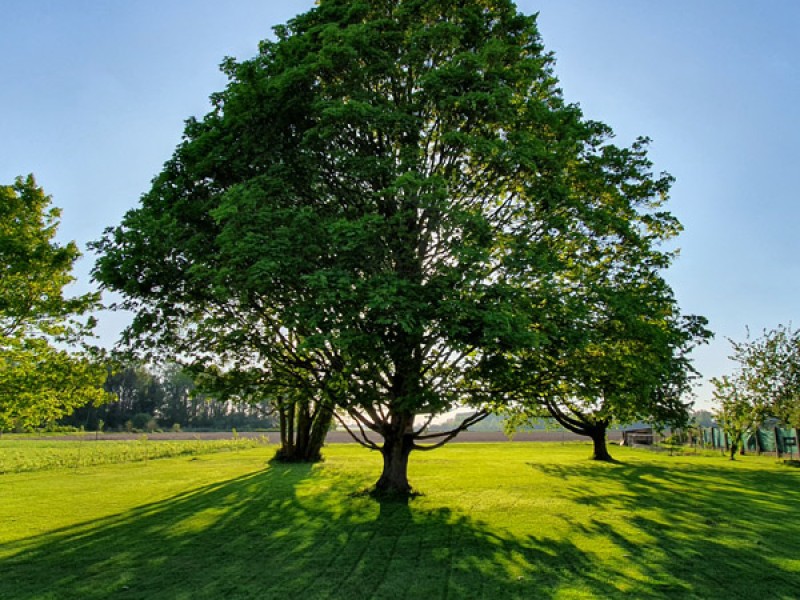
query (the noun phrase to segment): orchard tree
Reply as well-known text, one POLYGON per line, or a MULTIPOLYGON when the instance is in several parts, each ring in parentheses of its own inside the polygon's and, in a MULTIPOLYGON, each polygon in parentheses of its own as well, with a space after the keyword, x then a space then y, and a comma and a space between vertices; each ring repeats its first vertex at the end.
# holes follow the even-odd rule
POLYGON ((378 492, 409 493, 407 467, 410 451, 435 449, 487 415, 487 407, 518 397, 521 383, 506 375, 520 358, 572 341, 560 332, 564 302, 580 303, 580 276, 572 263, 583 253, 630 230, 633 243, 648 245, 674 226, 674 219, 660 208, 671 178, 651 174, 643 140, 630 149, 614 147, 608 126, 584 119, 579 108, 564 102, 533 17, 520 14, 510 0, 454 2, 442 0, 321 0, 314 9, 275 29, 275 40, 262 42, 258 56, 242 62, 226 59, 222 66, 230 81, 225 90, 212 96, 213 109, 203 120, 188 120, 183 140, 136 209, 97 243, 96 280, 124 295, 123 306, 137 315, 125 338, 143 348, 191 357, 195 369, 221 374, 261 373, 265 389, 283 388, 332 412, 360 443, 383 454, 383 472, 375 487, 378 492), (474 415, 449 432, 425 432, 432 417, 464 404, 476 408, 474 415), (563 296, 566 281, 574 286, 570 297, 563 296))
POLYGON ((93 327, 93 320, 84 316, 99 305, 97 293, 67 298, 63 289, 74 280, 71 274, 73 265, 80 255, 74 243, 60 245, 54 241, 61 211, 50 206, 50 198, 37 186, 33 176, 16 180, 11 186, 0 186, 0 353, 0 430, 16 427, 29 427, 52 421, 89 402, 102 402, 106 396, 101 388, 107 372, 88 353, 66 350, 80 343, 93 327))
POLYGON ((749 395, 745 381, 737 375, 712 379, 714 400, 719 404, 715 416, 728 440, 730 455, 730 460, 735 460, 735 454, 739 448, 744 455, 744 438, 749 432, 754 432, 758 424, 763 421, 764 416, 757 402, 749 395))
POLYGON ((743 435, 754 430, 758 425, 771 418, 776 419, 788 426, 797 426, 800 421, 800 330, 795 330, 790 326, 781 325, 772 330, 765 330, 760 337, 742 342, 731 341, 734 352, 730 358, 738 364, 733 374, 713 379, 714 398, 718 405, 716 418, 730 439, 732 460, 743 435))

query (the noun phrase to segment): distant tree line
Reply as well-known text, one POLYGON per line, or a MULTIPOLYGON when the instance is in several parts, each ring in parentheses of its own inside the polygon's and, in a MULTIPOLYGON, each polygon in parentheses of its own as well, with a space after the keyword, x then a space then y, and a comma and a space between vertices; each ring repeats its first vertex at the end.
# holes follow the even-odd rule
POLYGON ((160 369, 141 364, 126 366, 113 372, 107 377, 104 387, 116 400, 95 406, 91 404, 77 409, 61 421, 62 425, 78 427, 94 431, 101 429, 121 431, 129 430, 184 429, 242 430, 271 428, 277 425, 277 417, 273 417, 268 403, 238 402, 231 400, 220 400, 208 394, 199 392, 193 377, 179 366, 171 363, 160 369))

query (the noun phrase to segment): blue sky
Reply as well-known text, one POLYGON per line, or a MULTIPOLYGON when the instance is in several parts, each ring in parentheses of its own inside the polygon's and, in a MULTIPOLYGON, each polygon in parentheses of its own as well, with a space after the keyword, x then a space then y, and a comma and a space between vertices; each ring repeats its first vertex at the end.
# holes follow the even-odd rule
MULTIPOLYGON (((800 1, 678 0, 663 3, 631 0, 519 0, 522 12, 537 12, 545 46, 556 55, 556 70, 567 100, 580 103, 587 117, 602 120, 614 128, 619 144, 629 144, 638 134, 652 137, 651 156, 658 171, 665 170, 677 177, 669 206, 686 227, 679 241, 681 256, 667 275, 685 312, 707 315, 717 338, 696 353, 696 365, 707 378, 730 371, 728 338, 744 339, 748 325, 753 333, 795 320, 800 286, 797 185, 800 157, 800 1)), ((179 140, 186 117, 207 113, 209 94, 224 87, 225 79, 217 67, 224 55, 246 58, 255 54, 258 41, 271 35, 271 27, 312 6, 312 1, 196 0, 139 0, 135 2, 84 0, 0 0, 0 184, 31 171, 63 212, 61 240, 74 239, 83 247, 135 205, 179 140)), ((102 315, 100 331, 103 341, 110 344, 125 321, 122 316, 102 315)), ((91 257, 85 257, 77 269, 80 289, 88 289, 91 257)), ((699 390, 699 401, 708 402, 708 386, 699 390)))

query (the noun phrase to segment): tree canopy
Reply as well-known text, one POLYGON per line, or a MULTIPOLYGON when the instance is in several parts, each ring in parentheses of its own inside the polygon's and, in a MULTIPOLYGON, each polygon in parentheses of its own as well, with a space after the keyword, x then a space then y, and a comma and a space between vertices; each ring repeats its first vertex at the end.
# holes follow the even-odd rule
POLYGON ((35 426, 69 413, 76 407, 94 401, 101 402, 105 397, 101 387, 106 373, 88 354, 65 349, 80 342, 93 329, 93 319, 84 316, 98 305, 98 295, 94 293, 71 297, 65 296, 64 288, 73 282, 72 267, 80 255, 75 243, 61 245, 54 241, 61 211, 50 206, 50 199, 36 183, 32 176, 16 180, 11 186, 0 186, 0 353, 0 428, 35 426))
POLYGON ((574 345, 577 328, 563 326, 583 311, 583 294, 592 277, 608 277, 631 256, 655 270, 664 265, 661 253, 649 250, 678 229, 677 221, 662 208, 672 178, 652 173, 644 139, 627 149, 614 146, 608 126, 584 118, 578 107, 564 102, 552 69, 554 59, 543 49, 534 17, 522 15, 510 1, 452 3, 445 0, 325 0, 280 28, 253 59, 222 63, 230 84, 212 98, 213 110, 201 120, 188 120, 183 140, 138 206, 94 245, 101 254, 94 275, 106 288, 123 292, 123 306, 137 313, 126 338, 155 350, 169 348, 208 372, 258 374, 265 386, 288 387, 334 409, 359 442, 384 454, 384 470, 377 489, 408 492, 407 459, 411 450, 434 448, 486 414, 488 404, 502 403, 530 389, 530 381, 508 376, 530 356, 557 354, 554 348, 574 345), (421 415, 436 415, 459 405, 476 406, 476 414, 454 431, 429 434, 421 415))

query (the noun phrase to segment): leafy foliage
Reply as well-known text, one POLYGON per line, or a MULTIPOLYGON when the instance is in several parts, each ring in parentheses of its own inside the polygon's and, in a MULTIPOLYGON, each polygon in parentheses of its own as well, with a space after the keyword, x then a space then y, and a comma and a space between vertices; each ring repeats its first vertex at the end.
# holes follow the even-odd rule
POLYGON ((586 311, 584 290, 607 301, 601 279, 616 273, 632 286, 636 272, 619 268, 632 256, 652 270, 664 265, 664 255, 648 249, 678 229, 676 220, 660 208, 672 179, 651 174, 644 139, 628 149, 613 146, 608 126, 584 119, 578 107, 564 103, 533 18, 520 14, 512 2, 327 0, 275 30, 276 40, 262 42, 259 55, 246 61, 225 60, 228 88, 212 97, 214 108, 204 119, 188 121, 183 141, 138 207, 95 245, 101 254, 94 275, 106 287, 124 293, 123 306, 138 313, 127 338, 156 350, 165 348, 192 358, 195 367, 210 373, 259 374, 267 387, 288 388, 346 414, 342 421, 362 444, 384 453, 384 474, 378 487, 407 490, 406 463, 410 450, 437 447, 460 430, 427 435, 419 418, 466 404, 480 408, 466 425, 485 416, 484 405, 520 396, 522 381, 510 375, 526 355, 569 353, 581 331, 568 325, 586 311))
POLYGON ((517 354, 507 366, 510 385, 521 381, 525 391, 503 410, 510 413, 509 426, 520 426, 542 417, 551 416, 567 429, 595 439, 595 458, 611 459, 605 447, 605 432, 614 420, 623 424, 644 420, 662 426, 682 427, 688 423, 692 382, 698 376, 689 358, 693 348, 711 338, 704 316, 682 316, 672 291, 662 274, 675 256, 662 247, 682 230, 678 221, 663 208, 672 179, 664 174, 654 180, 649 172, 652 166, 645 154, 646 140, 640 140, 629 151, 605 147, 603 157, 612 162, 593 161, 590 167, 582 167, 573 185, 580 191, 582 201, 599 204, 592 216, 599 221, 591 230, 579 223, 564 241, 562 268, 549 284, 555 291, 550 324, 552 331, 547 345, 517 354))
POLYGON ((82 317, 98 305, 99 295, 93 294, 71 297, 64 296, 64 288, 74 280, 71 274, 72 266, 80 255, 74 243, 60 245, 54 241, 61 211, 50 206, 50 200, 36 184, 32 176, 16 179, 13 185, 0 187, 0 350, 0 429, 31 426, 55 419, 86 403, 106 400, 102 388, 105 371, 88 352, 73 352, 63 348, 81 341, 93 328, 94 320, 82 317))
POLYGON ((791 427, 800 423, 800 330, 794 330, 789 326, 780 325, 775 329, 764 332, 760 337, 742 342, 731 341, 734 352, 732 358, 738 365, 734 373, 713 379, 715 399, 718 403, 717 419, 736 445, 741 436, 769 419, 775 419, 791 427))
POLYGON ((731 341, 734 351, 732 359, 738 363, 739 369, 736 375, 740 387, 750 400, 762 417, 774 417, 791 426, 800 423, 800 330, 788 326, 780 325, 774 329, 763 332, 760 337, 740 343, 731 341))
MULTIPOLYGON (((659 427, 683 428, 689 423, 691 404, 688 397, 697 374, 690 362, 689 353, 695 344, 704 342, 710 334, 705 328, 705 320, 697 317, 683 318, 671 312, 652 313, 652 307, 640 306, 621 316, 583 327, 584 341, 553 357, 545 357, 547 364, 535 372, 529 397, 510 406, 510 426, 520 426, 543 416, 551 416, 570 431, 595 439, 595 458, 611 459, 605 447, 605 433, 613 421, 626 424, 642 420, 659 427)), ((657 309, 674 311, 674 302, 669 298, 657 309)))
POLYGON ((743 436, 749 432, 754 431, 758 424, 763 421, 757 406, 742 388, 742 381, 728 376, 711 379, 714 386, 714 399, 719 405, 715 417, 727 436, 730 444, 730 459, 734 460, 737 449, 741 448, 743 436))

